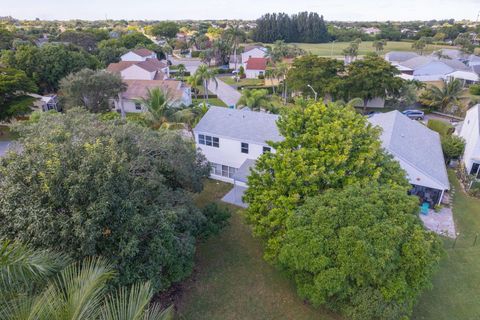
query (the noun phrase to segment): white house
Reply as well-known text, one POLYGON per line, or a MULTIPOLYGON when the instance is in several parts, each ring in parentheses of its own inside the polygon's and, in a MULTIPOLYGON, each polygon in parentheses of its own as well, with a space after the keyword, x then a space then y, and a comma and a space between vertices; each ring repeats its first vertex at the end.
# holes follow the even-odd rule
POLYGON ((390 111, 392 112, 376 114, 369 118, 369 123, 382 129, 381 139, 383 148, 395 158, 406 172, 410 183, 412 187, 410 194, 417 195, 423 202, 429 202, 431 206, 441 203, 444 193, 450 189, 448 177, 441 145, 439 134, 420 123, 407 117, 398 111, 390 111))
POLYGON ((170 78, 169 66, 165 63, 156 59, 149 58, 142 61, 121 61, 117 63, 112 63, 107 67, 107 71, 120 74, 123 79, 128 80, 164 80, 170 78))
POLYGON ((145 61, 148 59, 157 59, 157 57, 156 53, 150 50, 143 48, 139 49, 138 49, 130 51, 121 56, 121 61, 135 61, 139 62, 141 61, 145 61))
POLYGON ((263 58, 267 57, 268 53, 266 48, 259 46, 248 46, 244 48, 244 52, 243 53, 236 55, 238 56, 232 55, 230 57, 229 64, 229 68, 231 69, 235 69, 235 65, 237 70, 242 66, 245 68, 247 63, 250 58, 263 58))
POLYGON ((364 27, 360 29, 362 30, 362 32, 366 33, 364 34, 372 35, 376 35, 381 33, 381 30, 379 28, 373 27, 367 27, 369 28, 364 27))
POLYGON ((474 175, 478 178, 480 178, 480 110, 480 106, 478 104, 468 110, 465 118, 461 127, 459 135, 464 138, 466 143, 464 152, 462 160, 465 167, 467 173, 474 175))
POLYGON ((183 84, 183 82, 174 80, 126 80, 124 81, 127 85, 127 90, 121 94, 120 98, 114 101, 115 108, 119 113, 122 109, 122 105, 124 111, 128 113, 136 113, 145 111, 145 106, 138 100, 148 97, 148 91, 158 87, 164 91, 172 102, 173 106, 179 106, 183 105, 187 106, 192 104, 191 93, 191 88, 183 84))
POLYGON ((268 60, 267 58, 248 58, 250 59, 246 62, 245 71, 246 78, 252 79, 257 78, 261 75, 265 76, 266 69, 268 60))
POLYGON ((247 110, 232 109, 212 106, 193 130, 197 147, 202 151, 211 165, 211 178, 235 184, 233 190, 225 196, 228 202, 243 206, 241 198, 247 186, 247 178, 250 172, 250 168, 255 164, 255 160, 262 154, 266 152, 276 152, 267 144, 267 140, 277 142, 283 140, 277 129, 276 122, 279 116, 260 112, 255 112, 247 110))

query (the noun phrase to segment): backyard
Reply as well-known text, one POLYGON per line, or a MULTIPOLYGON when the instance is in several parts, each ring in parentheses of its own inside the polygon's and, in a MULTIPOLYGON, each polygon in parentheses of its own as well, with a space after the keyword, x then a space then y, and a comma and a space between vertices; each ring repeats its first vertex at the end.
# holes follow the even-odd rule
MULTIPOLYGON (((260 240, 252 237, 251 233, 242 216, 242 210, 232 206, 228 206, 232 213, 229 226, 219 236, 199 245, 197 256, 196 272, 183 286, 184 291, 178 307, 179 319, 340 319, 340 317, 322 309, 315 309, 300 299, 296 294, 294 284, 281 273, 262 259, 262 245, 260 240)), ((445 239, 446 253, 433 280, 433 288, 423 293, 415 309, 412 319, 429 319, 433 320, 452 319, 478 319, 480 315, 480 306, 477 299, 480 294, 480 275, 477 271, 480 264, 480 241, 473 247, 474 238, 480 231, 480 200, 469 197, 461 189, 453 171, 449 171, 449 179, 457 191, 454 198, 454 218, 460 235, 455 245, 453 240, 445 239)), ((220 199, 232 188, 229 184, 208 180, 204 191, 195 200, 201 207, 210 201, 220 199)))
MULTIPOLYGON (((280 272, 265 262, 262 258, 262 246, 260 240, 252 237, 249 227, 245 225, 242 215, 242 210, 232 206, 228 206, 232 213, 230 224, 219 236, 215 237, 200 245, 198 249, 196 265, 196 271, 191 279, 184 284, 184 292, 178 307, 178 315, 180 319, 278 319, 314 319, 327 320, 340 318, 326 311, 315 309, 302 301, 296 294, 294 284, 290 281, 280 272)), ((213 200, 218 200, 231 189, 232 185, 208 179, 204 191, 196 200, 197 204, 202 206, 213 200)))
POLYGON ((480 241, 474 245, 476 235, 480 233, 480 200, 472 198, 463 192, 453 171, 449 171, 449 177, 452 185, 456 190, 453 207, 455 221, 457 230, 460 234, 456 243, 451 240, 445 239, 446 254, 441 263, 440 267, 433 280, 433 289, 424 293, 415 309, 413 319, 433 319, 437 320, 464 319, 480 319, 480 305, 477 300, 480 293, 480 275, 478 271, 480 264, 480 241))

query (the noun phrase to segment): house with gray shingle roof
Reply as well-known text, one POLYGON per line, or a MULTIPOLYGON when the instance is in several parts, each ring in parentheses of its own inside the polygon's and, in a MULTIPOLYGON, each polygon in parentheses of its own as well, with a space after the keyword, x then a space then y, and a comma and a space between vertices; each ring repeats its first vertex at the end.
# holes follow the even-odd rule
POLYGON ((412 186, 410 193, 418 196, 424 201, 430 202, 433 205, 441 203, 445 191, 449 191, 450 187, 439 135, 439 134, 417 121, 412 120, 398 111, 393 111, 386 113, 376 114, 368 119, 371 124, 382 129, 381 139, 383 148, 397 160, 402 168, 406 171, 408 180, 412 186))
MULTIPOLYGON (((268 145, 267 141, 278 142, 284 140, 277 128, 278 116, 266 113, 216 107, 211 107, 193 130, 197 147, 202 151, 211 165, 211 178, 235 184, 233 190, 225 196, 224 201, 238 205, 245 206, 241 200, 243 193, 247 187, 247 178, 258 157, 265 152, 276 152, 268 145)), ((369 119, 370 123, 375 126, 379 126, 382 130, 381 138, 383 147, 398 161, 407 174, 412 187, 411 193, 417 195, 426 201, 430 201, 432 205, 440 202, 445 191, 450 189, 439 135, 418 122, 410 119, 396 110, 388 113, 377 114, 369 119)))

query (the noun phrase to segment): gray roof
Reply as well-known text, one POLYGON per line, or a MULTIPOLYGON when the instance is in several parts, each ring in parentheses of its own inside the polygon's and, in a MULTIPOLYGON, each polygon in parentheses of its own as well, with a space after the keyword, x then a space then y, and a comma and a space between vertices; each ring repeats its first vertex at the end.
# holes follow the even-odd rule
POLYGON ((471 67, 473 72, 474 72, 480 75, 480 65, 475 65, 471 67))
POLYGON ((276 122, 280 116, 262 112, 216 107, 212 106, 202 118, 195 128, 194 132, 201 132, 242 141, 263 144, 267 141, 272 141, 276 142, 284 140, 280 134, 277 127, 276 122))
POLYGON ((381 138, 383 147, 398 160, 401 166, 407 173, 411 183, 442 190, 449 190, 449 183, 439 135, 438 133, 429 129, 421 123, 410 119, 398 111, 390 111, 392 112, 376 114, 368 119, 371 124, 382 128, 381 138))
POLYGON ((240 167, 241 168, 237 169, 233 177, 233 179, 238 181, 247 183, 248 181, 248 177, 250 174, 250 169, 255 166, 256 160, 250 159, 246 159, 240 167))
POLYGON ((463 71, 467 71, 470 69, 466 65, 461 62, 457 60, 445 59, 439 59, 435 57, 431 56, 419 56, 399 63, 400 65, 414 70, 433 62, 439 62, 443 63, 451 68, 455 70, 463 71))
POLYGON ((420 56, 418 54, 414 52, 400 51, 391 51, 386 54, 385 57, 388 61, 392 61, 401 62, 420 56))
POLYGON ((11 142, 7 141, 0 141, 0 157, 4 156, 7 152, 9 148, 11 142))
POLYGON ((443 49, 437 50, 441 52, 441 54, 449 57, 452 59, 456 59, 465 58, 466 56, 466 54, 460 50, 458 49, 448 49, 447 48, 443 49))

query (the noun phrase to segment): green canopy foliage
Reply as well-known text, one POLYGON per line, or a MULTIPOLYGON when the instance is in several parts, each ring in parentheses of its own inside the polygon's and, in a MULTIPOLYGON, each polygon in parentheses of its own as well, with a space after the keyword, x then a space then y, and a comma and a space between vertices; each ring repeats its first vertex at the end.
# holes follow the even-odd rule
POLYGON ((119 123, 115 121, 101 121, 98 116, 79 109, 73 109, 64 114, 44 114, 35 122, 17 127, 22 148, 21 153, 11 153, 0 160, 0 234, 7 238, 30 243, 34 248, 49 249, 64 253, 77 261, 89 256, 103 256, 110 260, 119 274, 114 283, 125 285, 139 282, 150 281, 154 290, 163 289, 189 275, 192 269, 196 238, 202 236, 205 228, 212 229, 205 215, 193 205, 192 194, 202 190, 203 180, 209 174, 209 167, 204 157, 197 152, 193 144, 178 134, 170 131, 155 131, 128 123, 119 123))
POLYGON ((319 195, 311 197, 288 218, 287 229, 279 257, 280 262, 294 278, 297 284, 299 294, 316 305, 325 305, 335 310, 339 310, 349 319, 407 319, 410 315, 416 299, 424 288, 429 287, 432 274, 440 259, 442 251, 442 242, 434 233, 425 230, 418 216, 418 199, 407 195, 405 187, 393 186, 387 187, 370 182, 362 185, 358 184, 347 186, 343 189, 331 189, 319 195))
POLYGON ((357 113, 352 107, 345 107, 335 104, 310 103, 304 107, 288 108, 278 121, 278 127, 284 141, 269 144, 277 151, 263 154, 257 161, 255 168, 249 177, 248 183, 249 187, 245 193, 244 199, 249 205, 246 214, 248 220, 253 226, 254 233, 267 240, 266 255, 269 260, 275 261, 286 229, 286 221, 304 201, 306 197, 311 196, 330 188, 339 188, 359 182, 379 181, 386 184, 408 186, 404 172, 397 163, 384 153, 379 140, 380 130, 369 125, 366 118, 357 113))
POLYGON ((149 32, 152 35, 160 37, 172 38, 176 37, 176 35, 179 31, 179 26, 176 22, 170 21, 163 21, 150 27, 149 32))

